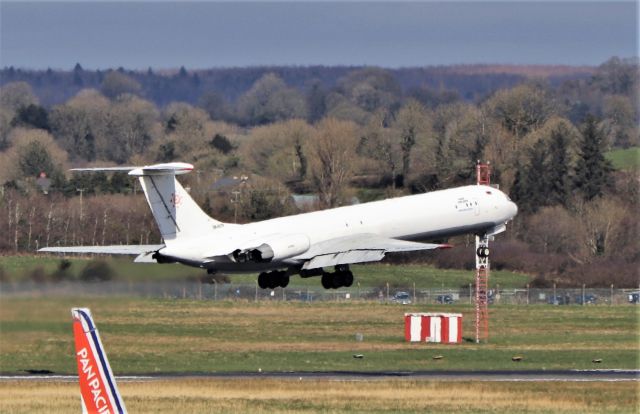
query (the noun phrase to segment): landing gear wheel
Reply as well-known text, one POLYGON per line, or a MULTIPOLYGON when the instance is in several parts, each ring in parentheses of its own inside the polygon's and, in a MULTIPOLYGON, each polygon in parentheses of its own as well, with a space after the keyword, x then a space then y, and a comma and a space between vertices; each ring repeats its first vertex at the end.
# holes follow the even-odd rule
POLYGON ((323 273, 322 277, 321 278, 321 283, 324 289, 331 289, 333 286, 333 279, 332 274, 328 273, 323 273))
POLYGON ((279 286, 279 281, 277 275, 276 275, 273 273, 267 273, 268 277, 268 288, 270 289, 274 289, 279 286))
POLYGON ((261 289, 265 289, 268 288, 270 279, 268 274, 264 272, 263 272, 259 274, 258 279, 258 284, 261 289))
POLYGON ((289 276, 287 276, 286 272, 282 271, 278 272, 277 273, 277 279, 279 287, 284 288, 286 288, 288 286, 289 282, 289 276))
POLYGON ((489 248, 487 247, 478 247, 477 251, 477 255, 482 258, 485 258, 489 256, 489 248))
POLYGON ((344 273, 343 280, 343 286, 346 287, 351 287, 353 283, 354 279, 353 274, 351 271, 348 271, 344 273))
POLYGON ((332 276, 332 286, 331 286, 333 289, 337 289, 343 286, 344 286, 344 273, 340 272, 334 272, 332 276))

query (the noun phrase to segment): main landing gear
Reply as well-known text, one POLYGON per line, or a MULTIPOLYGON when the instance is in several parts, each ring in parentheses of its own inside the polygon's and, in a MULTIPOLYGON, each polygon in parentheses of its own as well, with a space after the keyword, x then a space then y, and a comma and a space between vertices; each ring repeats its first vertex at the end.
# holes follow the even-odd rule
POLYGON ((352 286, 354 278, 352 273, 347 265, 339 265, 335 267, 335 272, 331 273, 325 272, 322 273, 321 284, 326 289, 337 289, 341 287, 348 287, 352 286))
POLYGON ((265 289, 273 289, 277 287, 285 288, 289 283, 289 276, 286 271, 272 271, 270 272, 263 272, 259 274, 258 279, 258 284, 260 288, 265 289))
POLYGON ((284 288, 288 286, 291 274, 300 273, 300 276, 304 278, 315 276, 321 276, 321 284, 326 289, 337 289, 343 287, 348 287, 352 286, 354 279, 353 273, 349 269, 348 265, 337 265, 334 272, 325 272, 321 268, 309 270, 300 270, 296 271, 291 269, 288 271, 273 271, 260 273, 258 277, 258 284, 261 289, 274 289, 278 287, 284 288))

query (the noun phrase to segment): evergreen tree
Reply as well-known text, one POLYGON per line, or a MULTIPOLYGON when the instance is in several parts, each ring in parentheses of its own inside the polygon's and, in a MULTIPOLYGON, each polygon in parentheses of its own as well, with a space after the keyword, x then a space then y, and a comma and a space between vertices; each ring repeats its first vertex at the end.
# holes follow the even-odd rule
POLYGON ((526 174, 520 162, 515 165, 516 170, 513 184, 510 191, 510 198, 517 204, 520 211, 525 212, 530 212, 531 210, 528 197, 528 190, 526 187, 526 182, 525 178, 526 174))
POLYGON ((83 76, 83 71, 84 73, 82 66, 78 63, 77 62, 73 70, 73 81, 75 85, 81 87, 84 85, 83 76))
POLYGON ((586 119, 580 149, 579 158, 575 170, 573 184, 575 190, 582 196, 584 200, 591 200, 602 195, 605 191, 605 187, 611 185, 611 173, 613 170, 611 163, 604 157, 605 143, 603 132, 598 128, 596 118, 590 115, 586 119))
POLYGON ((218 150, 222 153, 226 155, 235 148, 233 146, 227 137, 221 134, 216 134, 213 138, 209 143, 210 146, 218 150))
POLYGON ((39 141, 32 141, 32 142, 21 148, 18 155, 18 167, 22 175, 26 177, 38 177, 41 172, 44 172, 48 175, 52 175, 56 169, 50 153, 46 146, 39 141))
POLYGON ((28 126, 49 131, 50 129, 47 110, 43 106, 32 104, 27 105, 29 106, 23 106, 18 109, 15 116, 11 122, 11 126, 28 126))
POLYGON ((530 151, 529 156, 529 164, 525 178, 526 186, 528 192, 527 196, 531 208, 531 212, 536 212, 541 207, 549 204, 548 200, 549 188, 547 169, 547 149, 543 140, 539 140, 534 145, 530 151))
POLYGON ((314 123, 318 121, 324 117, 327 109, 326 104, 326 92, 323 88, 321 82, 318 80, 314 80, 311 87, 306 96, 306 100, 308 109, 308 116, 307 118, 310 123, 314 123))
POLYGON ((561 126, 552 132, 551 139, 549 146, 549 164, 546 172, 548 176, 548 200, 550 205, 560 204, 567 207, 570 193, 570 186, 569 155, 568 151, 569 141, 567 137, 567 129, 563 126, 561 126))

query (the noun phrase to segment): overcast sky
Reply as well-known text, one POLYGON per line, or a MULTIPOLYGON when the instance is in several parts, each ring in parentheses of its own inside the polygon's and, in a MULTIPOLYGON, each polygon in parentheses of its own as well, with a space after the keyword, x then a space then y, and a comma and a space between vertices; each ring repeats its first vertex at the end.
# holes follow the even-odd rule
POLYGON ((287 3, 253 2, 218 3, 214 2, 51 2, 37 3, 0 0, 0 66, 70 69, 78 62, 85 68, 123 67, 132 69, 188 67, 197 68, 257 65, 373 65, 395 67, 466 63, 549 64, 596 65, 615 55, 623 57, 638 56, 638 7, 636 1, 504 2, 463 1, 451 2, 309 2, 287 3))

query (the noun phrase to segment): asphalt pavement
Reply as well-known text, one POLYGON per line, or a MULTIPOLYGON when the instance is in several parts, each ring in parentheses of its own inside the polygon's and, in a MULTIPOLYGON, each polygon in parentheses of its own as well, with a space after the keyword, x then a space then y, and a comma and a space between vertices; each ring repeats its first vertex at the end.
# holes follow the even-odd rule
MULTIPOLYGON (((542 381, 588 382, 640 381, 640 370, 606 370, 521 370, 513 371, 509 370, 491 371, 325 371, 231 372, 196 373, 174 373, 164 374, 160 373, 116 376, 116 380, 121 382, 161 380, 177 380, 193 378, 208 379, 257 379, 261 378, 291 380, 327 380, 342 381, 407 380, 459 381, 531 382, 542 381)), ((54 381, 65 382, 78 380, 76 375, 59 375, 52 374, 32 374, 0 375, 0 381, 54 381)))

